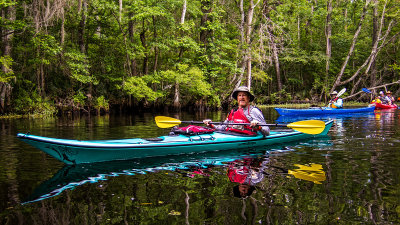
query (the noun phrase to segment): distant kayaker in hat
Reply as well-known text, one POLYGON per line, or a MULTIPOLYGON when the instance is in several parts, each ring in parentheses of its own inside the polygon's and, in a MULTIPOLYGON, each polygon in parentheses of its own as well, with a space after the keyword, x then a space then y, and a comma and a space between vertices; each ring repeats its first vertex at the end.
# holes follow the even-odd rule
POLYGON ((333 91, 330 95, 331 99, 329 102, 328 107, 332 108, 336 108, 339 109, 343 108, 343 101, 342 99, 337 97, 337 91, 333 91))
POLYGON ((388 98, 390 106, 391 105, 393 105, 395 101, 395 99, 392 95, 391 91, 387 91, 386 94, 387 98, 388 98))
POLYGON ((387 97, 383 91, 380 91, 379 94, 379 99, 382 104, 388 104, 392 101, 389 100, 391 99, 387 97))
MULTIPOLYGON (((246 86, 241 86, 236 88, 232 94, 232 97, 238 101, 238 107, 231 110, 224 123, 248 123, 251 125, 220 125, 215 127, 218 130, 224 130, 231 131, 243 134, 251 135, 255 135, 259 130, 264 136, 268 136, 270 132, 269 126, 259 126, 266 123, 263 115, 260 109, 250 104, 254 99, 254 96, 246 86)), ((208 119, 203 121, 207 126, 214 127, 210 120, 208 119)))

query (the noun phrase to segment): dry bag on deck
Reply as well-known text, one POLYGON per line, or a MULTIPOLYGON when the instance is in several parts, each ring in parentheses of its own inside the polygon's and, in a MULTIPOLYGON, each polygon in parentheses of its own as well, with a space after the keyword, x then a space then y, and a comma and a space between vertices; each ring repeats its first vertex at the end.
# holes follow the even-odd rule
POLYGON ((188 125, 190 126, 182 127, 173 127, 171 130, 170 135, 175 135, 180 134, 192 136, 192 135, 207 134, 213 133, 216 130, 211 128, 199 126, 193 125, 188 125))

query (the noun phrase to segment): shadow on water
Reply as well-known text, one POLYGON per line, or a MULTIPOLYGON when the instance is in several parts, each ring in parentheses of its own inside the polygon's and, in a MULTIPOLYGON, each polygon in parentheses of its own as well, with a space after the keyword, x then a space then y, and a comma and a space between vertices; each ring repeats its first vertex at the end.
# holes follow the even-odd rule
MULTIPOLYGON (((302 146, 324 148, 332 145, 329 135, 299 142, 285 143, 285 145, 274 145, 262 148, 241 150, 235 149, 227 151, 192 154, 162 157, 153 157, 131 160, 72 165, 66 165, 60 169, 49 179, 41 183, 21 204, 26 204, 40 201, 57 196, 67 190, 72 190, 82 185, 89 183, 96 183, 100 181, 104 181, 117 176, 131 176, 161 171, 187 171, 194 167, 204 169, 211 167, 224 167, 228 164, 238 160, 249 159, 267 159, 271 157, 276 157, 294 150, 290 146, 302 146)), ((316 178, 310 175, 311 167, 295 165, 300 168, 291 170, 280 168, 286 174, 290 174, 299 179, 311 181, 318 183, 324 180, 324 174, 322 178, 319 171, 316 178)), ((321 171, 322 167, 316 169, 321 171)))

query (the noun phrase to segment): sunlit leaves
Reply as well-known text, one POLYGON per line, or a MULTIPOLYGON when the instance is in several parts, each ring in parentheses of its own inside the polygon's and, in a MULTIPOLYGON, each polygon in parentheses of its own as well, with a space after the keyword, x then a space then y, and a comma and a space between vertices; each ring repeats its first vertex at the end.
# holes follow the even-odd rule
POLYGON ((140 77, 128 77, 122 86, 122 90, 128 94, 139 100, 145 99, 150 102, 156 100, 157 97, 159 97, 159 94, 148 87, 146 82, 140 77))
POLYGON ((73 96, 73 100, 75 104, 82 105, 86 104, 85 103, 85 99, 87 98, 80 90, 78 93, 73 96))
POLYGON ((203 72, 199 68, 195 67, 190 67, 186 64, 177 64, 177 70, 169 70, 160 72, 160 79, 167 81, 172 85, 179 84, 180 90, 181 95, 183 96, 183 100, 187 102, 192 102, 201 99, 208 99, 211 105, 219 106, 220 102, 216 95, 214 90, 210 83, 207 82, 203 72))
POLYGON ((263 71, 262 70, 258 70, 252 73, 253 79, 257 81, 261 81, 262 83, 266 83, 271 82, 272 78, 272 77, 263 71))
POLYGON ((102 109, 108 110, 109 108, 109 104, 108 99, 107 101, 103 95, 102 95, 97 98, 96 99, 95 103, 95 107, 99 109, 104 108, 102 109))
POLYGON ((97 82, 96 78, 90 75, 89 68, 90 70, 90 65, 86 55, 77 51, 72 50, 64 54, 68 70, 71 76, 71 78, 79 82, 84 84, 88 83, 92 83, 96 84, 97 82))
POLYGON ((55 37, 50 35, 39 33, 37 35, 32 38, 32 42, 35 47, 35 48, 39 49, 41 62, 44 64, 50 64, 50 61, 54 59, 55 56, 61 52, 61 48, 55 37))
POLYGON ((5 83, 10 81, 10 80, 15 78, 15 76, 13 76, 14 73, 11 67, 13 62, 13 59, 9 56, 1 56, 0 59, 0 66, 4 68, 4 70, 0 70, 0 82, 1 82, 5 83))
POLYGON ((150 18, 154 16, 163 16, 167 13, 165 13, 166 10, 162 8, 155 6, 153 7, 144 5, 140 8, 140 12, 139 12, 132 17, 132 19, 135 19, 142 20, 145 18, 150 18))

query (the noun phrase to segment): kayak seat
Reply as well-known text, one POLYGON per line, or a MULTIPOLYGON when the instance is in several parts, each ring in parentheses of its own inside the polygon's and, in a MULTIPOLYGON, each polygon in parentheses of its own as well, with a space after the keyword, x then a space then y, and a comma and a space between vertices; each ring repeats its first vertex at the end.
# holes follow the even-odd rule
POLYGON ((162 138, 155 137, 151 138, 143 138, 144 140, 156 142, 158 141, 162 141, 165 139, 162 138))

